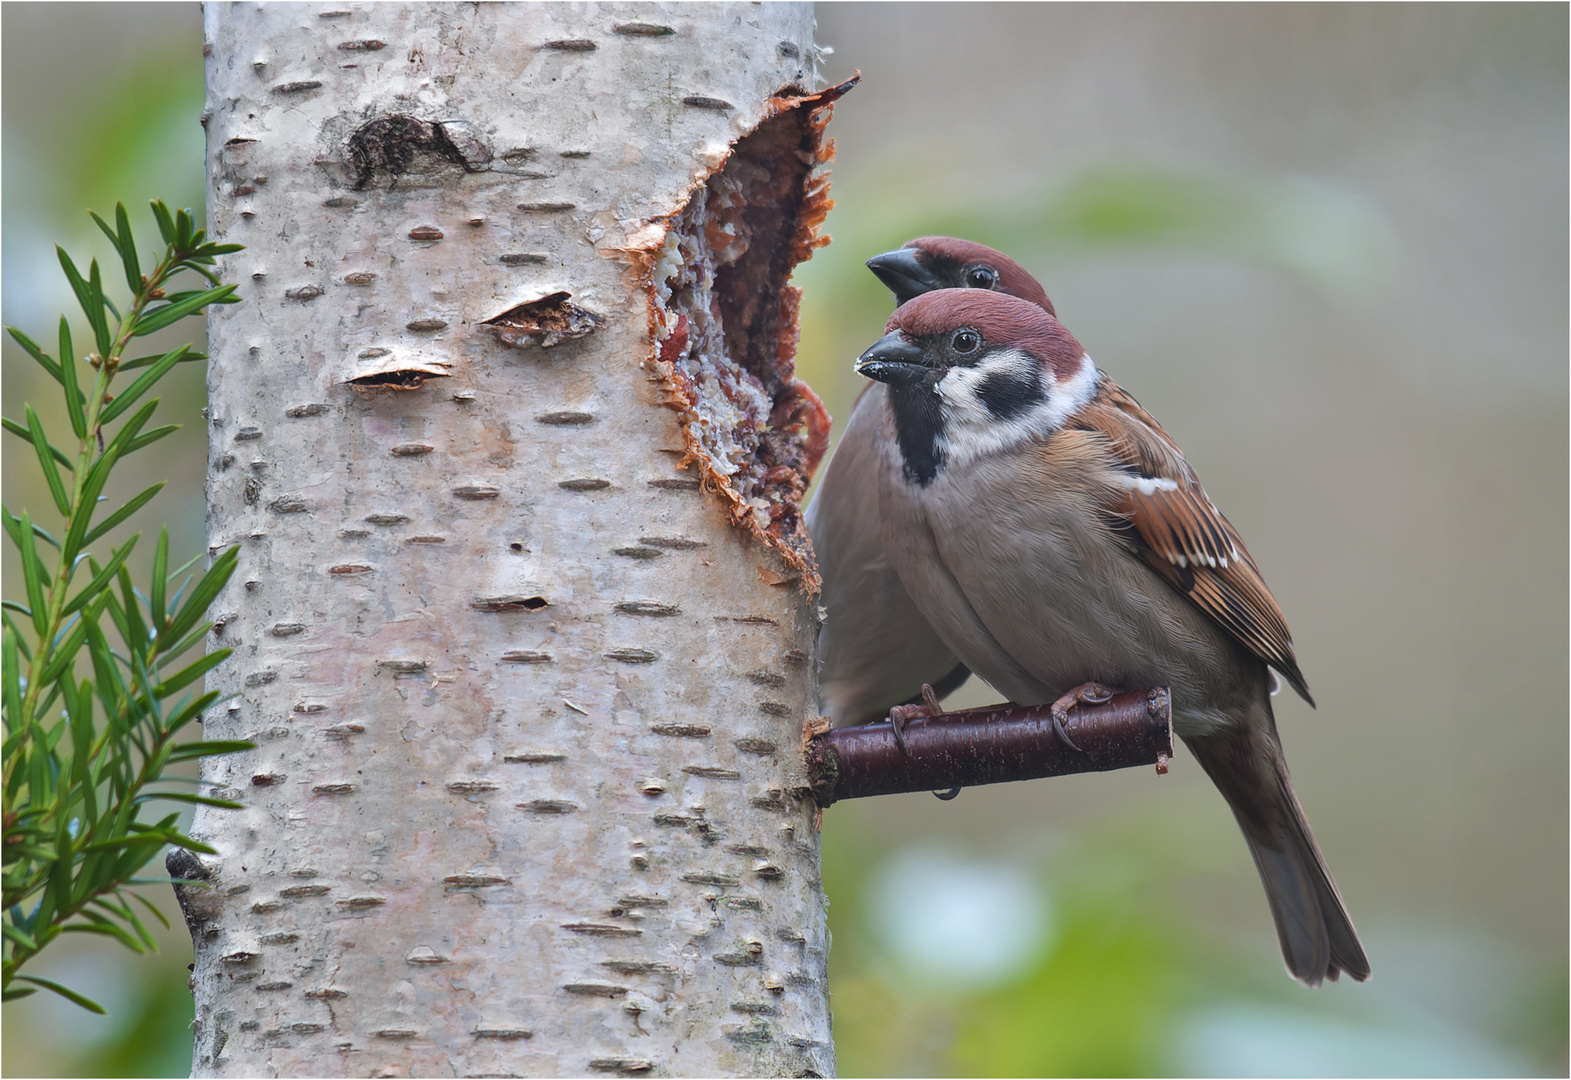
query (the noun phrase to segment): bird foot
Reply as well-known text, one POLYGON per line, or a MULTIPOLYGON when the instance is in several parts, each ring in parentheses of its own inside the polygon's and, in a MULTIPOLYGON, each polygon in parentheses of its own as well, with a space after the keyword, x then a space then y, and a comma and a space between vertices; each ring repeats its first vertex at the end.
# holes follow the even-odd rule
POLYGON ((924 683, 922 687, 922 704, 897 705, 891 709, 888 717, 897 746, 906 757, 912 757, 906 742, 904 730, 909 721, 915 719, 923 719, 941 714, 942 710, 932 686, 924 683))
POLYGON ((1076 704, 1103 704, 1111 699, 1116 691, 1100 683, 1092 681, 1083 684, 1072 689, 1053 702, 1050 710, 1054 731, 1058 738, 1072 749, 1081 752, 1081 748, 1070 739, 1064 726, 1068 716, 1068 710, 1076 704))

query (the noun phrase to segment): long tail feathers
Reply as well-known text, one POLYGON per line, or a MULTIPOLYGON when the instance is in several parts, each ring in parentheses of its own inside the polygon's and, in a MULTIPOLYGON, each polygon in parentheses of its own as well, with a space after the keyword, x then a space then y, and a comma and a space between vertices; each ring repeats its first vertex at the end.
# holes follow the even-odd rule
POLYGON ((1243 830, 1266 893, 1287 968, 1294 977, 1311 987, 1327 979, 1335 981, 1343 972, 1358 982, 1370 977, 1370 965, 1292 787, 1267 702, 1246 727, 1188 741, 1198 760, 1223 794, 1243 830))
POLYGON ((1290 802, 1293 820, 1288 847, 1276 849, 1255 836, 1246 835, 1276 926, 1285 964, 1292 975, 1309 986, 1319 985, 1323 978, 1335 981, 1343 971, 1356 981, 1365 981, 1371 968, 1339 894, 1289 785, 1285 769, 1282 774, 1285 797, 1290 802))

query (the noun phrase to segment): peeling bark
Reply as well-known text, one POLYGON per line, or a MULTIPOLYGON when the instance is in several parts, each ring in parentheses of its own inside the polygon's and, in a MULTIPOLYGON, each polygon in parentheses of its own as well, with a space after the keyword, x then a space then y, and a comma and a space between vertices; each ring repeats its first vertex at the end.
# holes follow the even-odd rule
POLYGON ((213 549, 241 544, 241 568, 219 603, 218 643, 237 649, 212 684, 236 696, 206 719, 209 737, 253 737, 260 749, 204 763, 206 789, 247 803, 244 812, 199 812, 193 831, 219 852, 171 870, 214 889, 183 889, 196 948, 196 1075, 831 1075, 824 914, 812 796, 799 752, 812 708, 816 576, 796 505, 821 448, 828 418, 792 373, 797 308, 789 270, 812 251, 827 203, 822 130, 837 89, 814 98, 809 4, 207 6, 211 228, 248 247, 223 267, 249 300, 211 319, 209 535, 213 549))

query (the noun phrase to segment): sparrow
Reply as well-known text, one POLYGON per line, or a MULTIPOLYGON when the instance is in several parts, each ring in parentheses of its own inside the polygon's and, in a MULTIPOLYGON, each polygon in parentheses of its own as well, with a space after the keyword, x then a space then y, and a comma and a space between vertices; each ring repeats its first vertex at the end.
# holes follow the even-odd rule
POLYGON ((885 385, 875 418, 880 512, 889 559, 914 604, 961 661, 1015 703, 1048 704, 1061 719, 1073 703, 1103 700, 1115 691, 1170 686, 1173 725, 1234 812, 1262 880, 1288 972, 1309 986, 1345 973, 1360 982, 1370 974, 1369 963, 1293 790, 1271 707, 1275 671, 1313 705, 1282 614, 1238 533, 1214 505, 1170 435, 1128 394, 1098 369, 1079 342, 1039 304, 989 291, 947 289, 916 296, 896 310, 881 339, 857 360, 856 371, 885 385))
MULTIPOLYGON (((821 708, 835 727, 881 720, 897 706, 915 704, 925 684, 933 686, 932 700, 948 694, 965 682, 970 673, 928 623, 906 593, 885 552, 878 508, 878 476, 875 441, 886 388, 874 381, 859 395, 836 451, 830 459, 805 517, 822 581, 821 601, 827 615, 819 637, 819 688, 821 708)), ((865 264, 893 292, 897 306, 935 289, 968 288, 991 290, 1022 298, 1054 315, 1053 305, 1036 279, 1012 259, 989 247, 953 237, 924 237, 871 259, 865 264)))

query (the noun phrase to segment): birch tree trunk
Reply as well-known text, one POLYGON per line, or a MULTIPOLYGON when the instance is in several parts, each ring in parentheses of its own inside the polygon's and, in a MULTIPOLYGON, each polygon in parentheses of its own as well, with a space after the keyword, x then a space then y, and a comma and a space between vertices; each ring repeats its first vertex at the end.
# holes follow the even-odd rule
POLYGON ((825 432, 815 398, 792 378, 796 323, 790 268, 810 253, 825 209, 821 132, 837 89, 815 98, 811 4, 359 4, 206 6, 211 231, 247 247, 223 268, 247 300, 211 319, 209 537, 214 550, 241 545, 241 568, 218 605, 220 643, 238 649, 214 681, 235 697, 205 720, 209 737, 256 739, 257 751, 207 762, 203 780, 247 809, 199 812, 194 831, 219 853, 172 867, 214 889, 181 888, 196 946, 196 1075, 832 1075, 816 821, 799 754, 813 702, 816 577, 796 506, 825 432))

